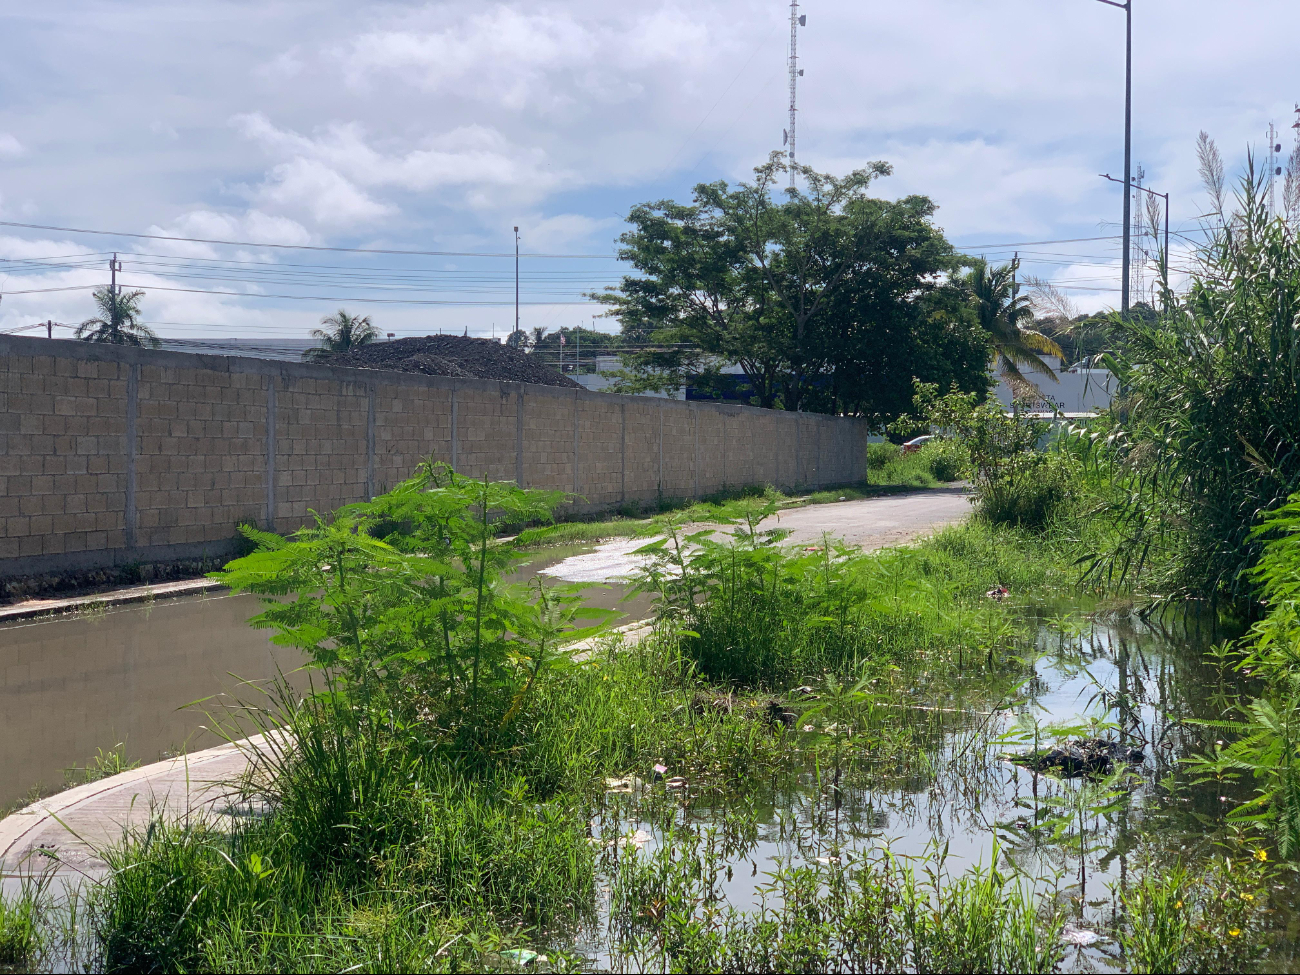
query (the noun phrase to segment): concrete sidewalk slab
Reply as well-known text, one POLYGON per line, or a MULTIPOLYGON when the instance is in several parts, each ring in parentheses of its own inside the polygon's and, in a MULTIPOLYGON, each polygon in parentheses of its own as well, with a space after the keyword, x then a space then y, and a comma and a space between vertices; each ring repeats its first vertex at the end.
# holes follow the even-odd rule
POLYGON ((195 815, 214 822, 248 815, 237 785, 248 769, 254 754, 269 747, 262 735, 153 764, 79 786, 27 806, 0 821, 0 875, 27 874, 51 870, 56 874, 80 875, 95 880, 108 869, 97 851, 119 844, 126 832, 146 828, 151 819, 161 815, 172 821, 195 815))

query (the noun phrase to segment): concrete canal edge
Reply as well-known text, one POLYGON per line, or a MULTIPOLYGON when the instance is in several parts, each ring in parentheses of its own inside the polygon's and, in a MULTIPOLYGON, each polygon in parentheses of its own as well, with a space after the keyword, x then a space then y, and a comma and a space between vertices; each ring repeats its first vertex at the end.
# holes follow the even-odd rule
MULTIPOLYGON (((131 831, 143 829, 158 815, 174 821, 193 816, 212 824, 249 814, 240 785, 259 753, 269 747, 264 736, 258 735, 138 768, 73 788, 34 803, 0 820, 0 877, 42 873, 45 869, 69 877, 80 876, 92 880, 102 877, 108 868, 98 851, 120 844, 131 831)), ((635 644, 654 629, 644 621, 636 621, 596 637, 589 637, 569 646, 576 660, 585 660, 602 640, 616 639, 635 644)))
POLYGON ((151 819, 161 815, 173 820, 192 815, 212 819, 236 814, 237 784, 249 767, 255 753, 269 747, 260 735, 162 761, 69 789, 25 807, 0 820, 0 876, 43 873, 74 874, 95 880, 108 869, 98 852, 118 844, 132 830, 146 827, 151 819))
POLYGON ((211 579, 201 578, 131 587, 93 594, 56 599, 30 599, 8 606, 0 607, 0 623, 28 620, 157 600, 206 593, 225 589, 222 584, 211 579))

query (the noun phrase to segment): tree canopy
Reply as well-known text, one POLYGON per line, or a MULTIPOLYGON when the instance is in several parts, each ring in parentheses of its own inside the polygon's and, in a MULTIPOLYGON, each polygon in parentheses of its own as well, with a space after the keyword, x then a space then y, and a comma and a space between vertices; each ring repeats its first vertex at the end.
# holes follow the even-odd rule
POLYGON ((755 180, 733 188, 723 181, 698 185, 690 205, 664 200, 633 207, 620 256, 637 270, 598 297, 619 321, 628 345, 655 347, 625 355, 625 361, 644 387, 722 384, 721 366, 740 364, 756 406, 866 416, 882 425, 910 409, 914 379, 985 394, 989 346, 955 277, 963 262, 932 221, 936 205, 921 195, 892 201, 873 198, 866 192, 874 180, 891 172, 887 163, 874 163, 840 178, 798 165, 794 167, 804 189, 786 190, 783 202, 775 198, 779 178, 790 166, 778 152, 755 171, 755 180))
POLYGON ((348 352, 353 349, 373 342, 381 335, 368 316, 359 316, 351 314, 344 309, 339 309, 335 314, 322 318, 321 324, 328 329, 314 329, 310 335, 321 343, 318 347, 306 351, 302 357, 309 360, 322 360, 336 354, 348 352))
POLYGON ((1016 396, 1032 396, 1038 390, 1021 370, 1025 367, 1055 382, 1059 382, 1051 365, 1042 359, 1042 355, 1054 355, 1063 360, 1066 354, 1053 339, 1034 328, 1035 318, 1030 298, 1020 293, 1016 280, 1018 260, 994 268, 979 259, 963 280, 969 292, 970 301, 980 327, 988 336, 993 349, 994 364, 1016 396))
POLYGON ((160 343, 155 333, 140 321, 142 313, 140 304, 145 292, 139 291, 123 292, 119 289, 98 288, 93 295, 99 314, 80 323, 75 332, 77 339, 90 342, 156 348, 160 343))

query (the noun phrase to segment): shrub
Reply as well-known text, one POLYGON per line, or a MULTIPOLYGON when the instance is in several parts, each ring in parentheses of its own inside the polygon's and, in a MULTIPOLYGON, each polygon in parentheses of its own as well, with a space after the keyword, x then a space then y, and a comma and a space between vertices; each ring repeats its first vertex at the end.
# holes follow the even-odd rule
POLYGON ((435 708, 429 728, 468 742, 503 732, 547 669, 563 659, 556 651, 562 633, 578 619, 610 618, 614 613, 580 607, 580 596, 569 590, 548 590, 538 582, 529 587, 505 585, 502 578, 522 557, 517 540, 497 540, 497 525, 548 521, 563 496, 557 492, 524 491, 507 482, 475 481, 460 477, 444 466, 426 462, 412 478, 369 502, 347 506, 285 538, 244 525, 240 530, 259 550, 211 574, 233 590, 261 594, 265 610, 249 622, 276 631, 274 643, 300 648, 316 668, 326 670, 330 696, 361 706, 334 710, 364 723, 387 719, 385 708, 397 708, 402 719, 415 719, 420 706, 435 708), (401 526, 380 539, 374 535, 386 526, 401 526))
POLYGON ((922 462, 926 464, 935 480, 941 482, 951 482, 968 477, 970 465, 970 456, 968 451, 956 441, 944 438, 932 441, 924 445, 919 452, 922 462))
POLYGON ((985 479, 977 483, 975 495, 976 510, 980 516, 995 524, 1013 525, 1035 531, 1045 530, 1068 508, 1075 495, 1078 474, 1077 465, 1068 455, 1060 452, 1050 452, 1042 454, 1028 454, 1016 464, 1010 465, 997 477, 985 479))
POLYGON ((878 443, 867 444, 866 453, 867 466, 869 470, 881 468, 901 457, 901 448, 897 445, 886 441, 878 443))
POLYGON ((1124 566, 1133 551, 1167 550, 1178 568, 1175 584, 1197 597, 1255 598, 1256 589, 1249 572, 1260 556, 1262 540, 1250 534, 1260 515, 1280 507, 1300 486, 1300 330, 1300 242, 1295 227, 1270 215, 1260 178, 1249 172, 1241 182, 1238 213, 1219 215, 1209 241, 1199 249, 1188 293, 1182 297, 1166 292, 1167 312, 1156 322, 1114 319, 1120 348, 1104 358, 1124 393, 1112 407, 1109 428, 1096 434, 1098 451, 1124 489, 1114 508, 1123 532, 1105 558, 1124 566))

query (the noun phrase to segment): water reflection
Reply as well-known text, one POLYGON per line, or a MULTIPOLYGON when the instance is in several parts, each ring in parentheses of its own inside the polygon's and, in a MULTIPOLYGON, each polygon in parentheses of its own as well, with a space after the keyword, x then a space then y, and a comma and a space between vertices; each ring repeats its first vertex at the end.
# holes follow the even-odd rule
MULTIPOLYGON (((270 645, 270 631, 251 629, 246 621, 260 610, 259 599, 250 595, 212 594, 171 599, 0 627, 0 811, 10 808, 38 792, 46 793, 63 787, 67 771, 120 744, 126 760, 143 764, 222 743, 208 727, 225 706, 256 695, 243 682, 265 682, 284 672, 296 684, 305 685, 304 675, 294 673, 304 662, 299 651, 270 645), (202 706, 184 707, 204 698, 202 706)), ((583 596, 590 605, 621 610, 629 621, 645 617, 652 609, 648 595, 627 599, 628 586, 619 580, 635 561, 614 542, 618 554, 602 555, 603 546, 581 545, 546 550, 531 556, 508 581, 525 582, 545 573, 550 581, 611 582, 590 587, 583 596), (602 570, 596 571, 582 560, 594 551, 602 570)))
MULTIPOLYGON (((1249 688, 1206 653, 1215 642, 1234 636, 1206 619, 1144 620, 1133 614, 1066 615, 1057 608, 1029 613, 1030 638, 1020 650, 1022 669, 1012 695, 983 678, 958 676, 918 688, 898 720, 915 725, 918 754, 902 766, 882 767, 865 754, 837 791, 812 770, 798 770, 784 780, 751 788, 733 802, 714 794, 675 796, 652 784, 639 796, 610 795, 592 823, 595 834, 606 839, 639 828, 647 833, 642 857, 678 840, 673 830, 715 828, 741 804, 754 819, 755 832, 717 880, 730 908, 753 911, 774 896, 762 883, 779 869, 865 855, 886 845, 897 856, 923 858, 946 849, 950 873, 989 863, 1011 864, 1066 907, 1071 921, 1084 930, 1113 931, 1118 909, 1112 890, 1123 890, 1147 858, 1190 863, 1211 851, 1229 810, 1251 797, 1250 784, 1195 783, 1179 760, 1203 750, 1216 733, 1197 723, 1226 718, 1232 697, 1249 688), (1088 735, 1119 739, 1143 751, 1142 763, 1100 777, 1065 779, 1036 773, 1009 761, 1010 756, 1054 741, 1088 735)), ((619 951, 618 926, 606 919, 581 942, 593 966, 632 971, 638 966, 619 951)), ((1069 950, 1066 969, 1095 968, 1117 950, 1106 938, 1094 944, 1069 950)), ((1270 963, 1285 965, 1291 950, 1278 947, 1270 963)))
POLYGON ((112 750, 119 742, 128 760, 144 763, 222 743, 207 727, 206 708, 219 710, 225 695, 250 696, 242 680, 263 680, 301 665, 298 652, 271 646, 268 632, 247 627, 246 620, 258 610, 258 601, 251 596, 211 595, 137 604, 94 613, 0 627, 0 808, 12 806, 36 790, 48 791, 63 786, 66 770, 83 764, 100 750, 112 750), (213 698, 204 707, 184 707, 200 698, 213 698))

